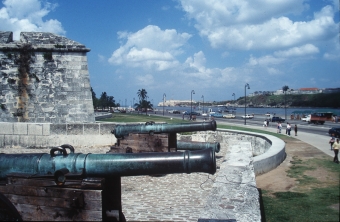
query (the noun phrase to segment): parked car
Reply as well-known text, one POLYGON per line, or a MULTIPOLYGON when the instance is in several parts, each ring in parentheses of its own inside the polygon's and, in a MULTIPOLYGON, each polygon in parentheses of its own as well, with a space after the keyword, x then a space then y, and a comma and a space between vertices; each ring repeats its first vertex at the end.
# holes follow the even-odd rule
POLYGON ((307 122, 309 118, 310 120, 310 117, 308 116, 304 116, 306 117, 302 117, 301 120, 307 122))
POLYGON ((180 114, 181 112, 177 110, 175 110, 174 109, 173 114, 180 114))
POLYGON ((223 115, 223 118, 235 118, 237 117, 233 114, 227 114, 223 115))
POLYGON ((252 119, 253 117, 253 115, 246 114, 245 117, 243 114, 242 118, 248 119, 252 119))
POLYGON ((193 115, 200 116, 201 114, 197 112, 192 111, 194 112, 185 111, 187 112, 183 113, 185 115, 191 115, 189 114, 193 115))
POLYGON ((333 133, 335 137, 339 138, 340 136, 340 127, 331 127, 333 128, 329 129, 328 134, 331 136, 333 133))
POLYGON ((220 113, 214 113, 209 115, 212 117, 217 118, 221 118, 224 116, 220 113))
POLYGON ((274 122, 285 122, 285 119, 284 119, 280 117, 272 117, 271 121, 274 122))
POLYGON ((205 117, 209 115, 206 113, 202 113, 202 116, 206 116, 205 117))
POLYGON ((202 113, 194 112, 194 111, 190 114, 193 115, 200 116, 201 114, 202 113))

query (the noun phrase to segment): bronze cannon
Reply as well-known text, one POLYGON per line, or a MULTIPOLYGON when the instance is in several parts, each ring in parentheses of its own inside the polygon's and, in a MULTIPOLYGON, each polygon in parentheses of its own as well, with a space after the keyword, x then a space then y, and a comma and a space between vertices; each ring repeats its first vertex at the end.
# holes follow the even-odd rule
POLYGON ((214 152, 218 153, 220 150, 220 143, 218 142, 210 143, 212 142, 203 142, 189 141, 185 141, 177 140, 177 150, 190 150, 188 151, 200 150, 205 149, 212 148, 214 152))
POLYGON ((212 174, 216 173, 216 162, 215 153, 211 148, 197 151, 171 152, 156 152, 113 154, 89 154, 75 153, 73 146, 65 144, 51 149, 50 153, 0 154, 0 219, 20 221, 38 220, 49 221, 57 220, 76 221, 126 221, 122 210, 121 189, 121 177, 146 175, 159 177, 168 174, 202 172, 212 174))

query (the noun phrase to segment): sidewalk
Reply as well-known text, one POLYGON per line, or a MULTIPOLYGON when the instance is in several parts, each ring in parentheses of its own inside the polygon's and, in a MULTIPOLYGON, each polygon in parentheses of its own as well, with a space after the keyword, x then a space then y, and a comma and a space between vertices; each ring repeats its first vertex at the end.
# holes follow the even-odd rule
MULTIPOLYGON (((329 143, 330 137, 325 135, 325 136, 307 133, 298 131, 296 137, 293 129, 291 132, 291 137, 293 137, 313 146, 320 150, 326 154, 332 157, 334 156, 334 154, 333 150, 330 150, 330 145, 329 143)), ((269 131, 275 133, 277 132, 276 125, 274 125, 267 127, 256 126, 248 125, 241 125, 244 127, 249 128, 260 129, 265 131, 269 131)), ((283 128, 281 134, 285 134, 285 128, 283 128)), ((228 125, 239 125, 240 127, 240 124, 234 124, 228 123, 228 125)))

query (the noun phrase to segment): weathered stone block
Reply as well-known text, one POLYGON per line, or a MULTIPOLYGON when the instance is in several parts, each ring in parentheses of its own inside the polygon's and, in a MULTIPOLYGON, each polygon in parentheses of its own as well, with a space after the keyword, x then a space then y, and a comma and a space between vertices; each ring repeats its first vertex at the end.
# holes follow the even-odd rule
POLYGON ((13 130, 14 128, 13 132, 14 134, 18 134, 21 135, 19 134, 27 135, 28 133, 28 128, 27 123, 16 123, 14 124, 13 125, 13 130))
POLYGON ((5 147, 10 147, 17 146, 21 143, 19 143, 20 136, 18 135, 5 135, 4 137, 4 141, 5 147))
POLYGON ((84 126, 84 135, 99 135, 99 124, 93 123, 94 124, 89 123, 85 123, 84 126))
POLYGON ((13 123, 0 123, 0 134, 3 134, 12 135, 14 131, 12 130, 14 130, 13 127, 13 123))
POLYGON ((41 129, 43 128, 42 124, 28 124, 28 135, 42 135, 43 130, 41 129))
POLYGON ((51 124, 47 123, 42 125, 43 127, 42 132, 43 130, 42 135, 46 136, 50 135, 50 128, 51 124))
POLYGON ((100 127, 100 134, 103 135, 105 134, 114 135, 110 132, 115 128, 116 124, 112 123, 98 123, 100 127))
POLYGON ((67 124, 67 135, 83 135, 84 129, 84 125, 82 124, 67 124))
POLYGON ((65 124, 51 124, 50 129, 50 134, 53 135, 67 135, 67 127, 66 129, 67 125, 65 124))
MULTIPOLYGON (((1 148, 5 147, 5 135, 0 135, 0 148, 1 148)), ((0 152, 2 152, 1 149, 0 150, 0 152)))

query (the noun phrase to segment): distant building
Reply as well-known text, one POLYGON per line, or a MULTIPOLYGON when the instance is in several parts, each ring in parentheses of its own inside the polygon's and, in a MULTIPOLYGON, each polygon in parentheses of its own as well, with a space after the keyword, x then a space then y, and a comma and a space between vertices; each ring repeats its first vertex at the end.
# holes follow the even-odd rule
POLYGON ((322 89, 322 93, 335 93, 340 92, 340 88, 324 88, 326 89, 322 89))
POLYGON ((322 93, 322 90, 321 90, 317 88, 301 88, 299 89, 300 93, 298 94, 313 94, 322 93))

